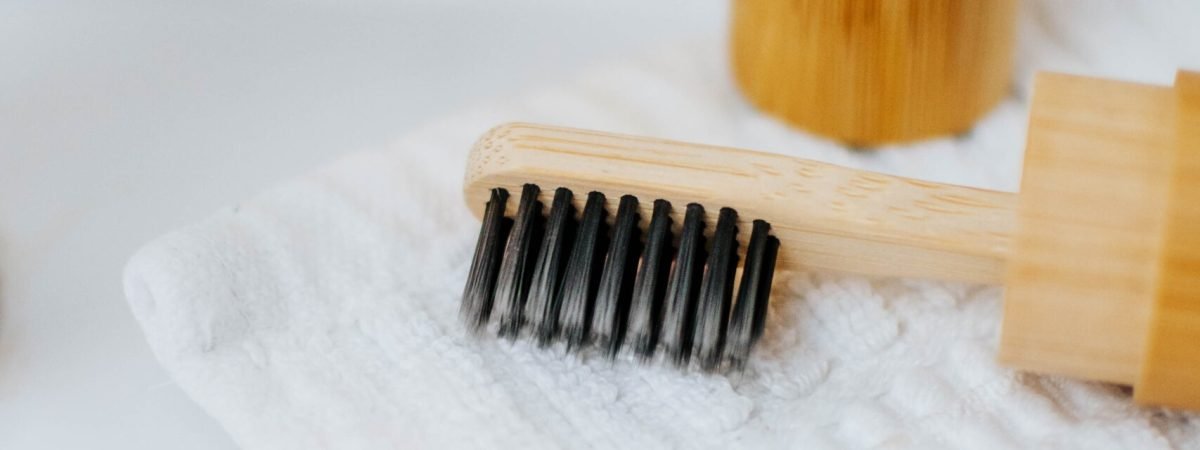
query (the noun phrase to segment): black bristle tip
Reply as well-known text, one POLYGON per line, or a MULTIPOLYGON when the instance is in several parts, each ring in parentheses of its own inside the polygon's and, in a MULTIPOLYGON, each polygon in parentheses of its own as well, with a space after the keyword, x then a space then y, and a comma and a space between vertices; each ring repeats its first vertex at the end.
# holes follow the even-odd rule
POLYGON ((722 208, 719 213, 717 225, 713 235, 711 249, 703 273, 693 328, 693 355, 697 358, 701 368, 707 371, 714 371, 719 367, 723 356, 722 352, 731 302, 737 260, 738 244, 736 239, 737 231, 737 214, 732 208, 722 208))
POLYGON ((648 360, 654 355, 659 339, 662 326, 662 312, 673 252, 673 235, 671 231, 672 219, 670 215, 672 207, 668 200, 655 200, 644 248, 637 270, 628 316, 626 341, 631 344, 636 355, 643 360, 648 360))
POLYGON ((603 259, 607 245, 605 196, 598 192, 590 192, 588 196, 570 257, 568 261, 561 291, 561 315, 559 320, 561 335, 566 343, 568 351, 582 347, 591 341, 591 326, 596 296, 599 285, 603 259))
POLYGON ((545 230, 543 241, 534 267, 528 299, 526 303, 525 316, 540 346, 547 346, 559 335, 559 314, 561 307, 561 287, 563 283, 563 276, 571 247, 575 225, 573 199, 572 192, 565 188, 558 188, 555 192, 545 230))
POLYGON ((541 190, 535 185, 526 183, 523 187, 514 224, 505 247, 496 285, 495 306, 499 322, 499 336, 515 339, 525 322, 524 309, 528 296, 533 273, 532 269, 541 244, 544 222, 542 214, 543 204, 538 199, 541 190))
POLYGON ((672 206, 667 200, 656 199, 644 234, 638 199, 629 195, 622 196, 612 225, 608 225, 605 195, 591 191, 578 221, 571 190, 556 188, 548 215, 544 216, 538 185, 524 185, 514 220, 504 216, 509 193, 500 187, 491 191, 459 311, 469 330, 477 331, 487 326, 491 315, 497 315, 501 337, 517 337, 527 328, 541 347, 561 339, 569 352, 593 345, 610 359, 626 348, 643 361, 652 358, 660 346, 675 365, 686 366, 695 359, 702 370, 714 372, 724 366, 742 371, 764 329, 774 271, 780 244, 766 221, 754 220, 735 303, 733 298, 735 271, 738 264, 737 211, 722 207, 706 252, 704 207, 694 203, 686 206, 677 249, 673 247, 672 206))
POLYGON ((495 292, 495 285, 502 254, 502 249, 510 229, 512 221, 504 217, 508 194, 506 190, 498 188, 492 190, 490 198, 486 206, 482 221, 481 230, 470 267, 461 301, 460 316, 469 329, 477 331, 483 328, 489 320, 495 292))
POLYGON ((636 273, 637 263, 641 250, 638 203, 637 198, 626 194, 620 200, 607 253, 595 301, 592 328, 592 333, 596 342, 610 359, 615 358, 623 343, 636 273))
POLYGON ((670 274, 664 306, 661 342, 671 360, 678 366, 684 366, 690 361, 695 311, 705 257, 705 239, 703 234, 705 210, 700 204, 692 203, 687 206, 674 265, 670 274))

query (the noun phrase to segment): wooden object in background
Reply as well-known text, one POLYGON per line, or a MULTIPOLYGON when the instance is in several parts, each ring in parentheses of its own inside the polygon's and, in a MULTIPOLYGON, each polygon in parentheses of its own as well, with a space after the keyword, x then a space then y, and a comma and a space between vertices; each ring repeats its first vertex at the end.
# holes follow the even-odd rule
POLYGON ((479 216, 493 187, 519 192, 524 182, 541 185, 543 203, 557 186, 572 189, 580 211, 587 191, 600 191, 608 197, 610 212, 623 194, 637 195, 647 218, 653 199, 668 199, 675 207, 676 225, 687 202, 701 202, 710 212, 727 205, 739 211, 739 229, 750 230, 748 220, 767 219, 780 241, 779 270, 814 268, 873 274, 1003 283, 1007 286, 999 360, 1017 368, 1134 385, 1139 402, 1200 409, 1200 205, 1200 74, 1181 72, 1175 88, 1044 73, 1036 79, 1021 195, 909 179, 772 154, 640 137, 526 124, 495 127, 478 142, 469 158, 464 185, 465 202, 479 216))
POLYGON ((734 0, 731 36, 731 56, 735 80, 749 101, 766 112, 800 128, 850 144, 864 146, 921 139, 964 131, 1008 94, 1015 29, 1016 0, 957 1, 953 0, 734 0))

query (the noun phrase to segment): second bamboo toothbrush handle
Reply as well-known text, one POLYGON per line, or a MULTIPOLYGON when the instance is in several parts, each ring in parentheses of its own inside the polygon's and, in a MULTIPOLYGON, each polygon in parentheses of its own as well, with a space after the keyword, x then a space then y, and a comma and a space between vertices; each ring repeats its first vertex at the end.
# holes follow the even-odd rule
MULTIPOLYGON (((503 187, 518 193, 522 184, 533 183, 542 186, 544 195, 560 185, 576 192, 601 191, 615 204, 620 195, 631 194, 639 197, 645 218, 654 199, 667 199, 675 206, 677 225, 686 203, 696 202, 713 211, 725 205, 738 209, 742 230, 749 230, 749 221, 759 218, 769 221, 782 243, 779 258, 780 269, 818 268, 859 273, 997 283, 1002 281, 1015 218, 1016 194, 930 182, 846 168, 830 164, 767 153, 573 129, 527 124, 506 124, 493 129, 480 139, 471 153, 464 185, 465 199, 478 217, 492 188, 503 187)), ((581 208, 584 195, 575 196, 581 208)))

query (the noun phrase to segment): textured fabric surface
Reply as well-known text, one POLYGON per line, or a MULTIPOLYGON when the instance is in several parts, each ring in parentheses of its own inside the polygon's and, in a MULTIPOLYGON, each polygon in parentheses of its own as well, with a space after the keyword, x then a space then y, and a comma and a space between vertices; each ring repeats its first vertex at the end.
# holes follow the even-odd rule
POLYGON ((714 40, 663 48, 642 59, 598 67, 578 81, 437 121, 382 150, 356 154, 149 244, 131 260, 124 275, 128 300, 158 358, 184 389, 247 448, 541 448, 545 447, 658 448, 776 447, 927 448, 1159 448, 1200 446, 1200 422, 1196 415, 1132 407, 1128 391, 1117 386, 1014 372, 995 365, 1002 287, 802 272, 778 277, 766 334, 746 373, 739 376, 708 376, 620 359, 614 364, 595 356, 563 356, 561 347, 541 352, 528 343, 472 338, 457 321, 458 300, 479 226, 460 200, 465 155, 474 139, 496 123, 523 120, 759 149, 926 179, 1008 190, 1018 187, 1030 75, 1036 67, 1168 83, 1177 64, 1198 63, 1195 34, 1176 15, 1196 17, 1196 4, 1162 2, 1134 8, 1124 2, 1090 3, 1085 15, 1072 2, 1025 4, 1014 93, 967 134, 879 152, 855 152, 790 129, 756 113, 738 97, 728 77, 721 42, 714 40))

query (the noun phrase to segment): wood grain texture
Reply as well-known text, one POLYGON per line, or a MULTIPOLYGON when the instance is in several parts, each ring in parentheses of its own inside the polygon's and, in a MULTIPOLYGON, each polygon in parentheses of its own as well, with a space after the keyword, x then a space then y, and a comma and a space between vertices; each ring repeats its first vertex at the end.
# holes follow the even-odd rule
POLYGON ((1169 193, 1156 296, 1152 307, 1145 353, 1140 374, 1135 386, 1135 399, 1141 403, 1178 407, 1200 408, 1200 73, 1179 72, 1175 86, 1175 142, 1168 189, 1169 193))
POLYGON ((1006 282, 1005 305, 999 358, 1004 364, 1025 369, 1130 384, 1136 380, 1142 358, 1150 304, 1154 296, 1166 198, 1172 142, 1170 120, 1174 106, 1172 88, 1066 75, 1039 74, 1035 80, 1013 253, 1006 282))
POLYGON ((492 187, 504 187, 515 193, 523 183, 537 183, 545 194, 560 186, 573 189, 580 210, 585 193, 595 190, 606 194, 611 212, 622 194, 638 196, 646 220, 654 199, 666 199, 673 203, 677 227, 686 203, 695 202, 703 204, 710 214, 709 233, 719 207, 728 206, 739 211, 739 229, 746 232, 754 218, 769 220, 781 242, 780 269, 816 268, 860 273, 989 282, 1001 281, 1015 206, 1015 194, 941 184, 850 169, 823 163, 771 154, 656 139, 526 124, 507 124, 493 129, 479 141, 470 157, 464 186, 467 205, 479 215, 492 187))
POLYGON ((1012 62, 1016 0, 961 1, 951 0, 910 1, 897 0, 735 0, 732 7, 731 56, 735 78, 749 101, 768 113, 798 127, 854 145, 868 146, 883 143, 915 140, 964 131, 1008 93, 1012 62))
POLYGON ((590 190, 606 194, 612 212, 621 195, 635 195, 641 202, 644 226, 654 199, 666 199, 675 206, 676 231, 687 203, 700 202, 709 212, 709 234, 720 206, 738 209, 740 230, 747 231, 753 219, 767 219, 781 242, 780 270, 820 269, 873 274, 1006 284, 999 361, 1019 369, 1134 385, 1138 402, 1200 409, 1200 267, 1200 74, 1180 73, 1177 87, 1166 87, 1057 74, 1040 74, 1035 81, 1021 195, 907 179, 773 154, 640 137, 528 124, 499 125, 480 139, 470 155, 464 185, 465 201, 478 217, 492 188, 502 187, 516 193, 525 182, 540 185, 544 196, 558 186, 574 190, 578 210, 590 190))

